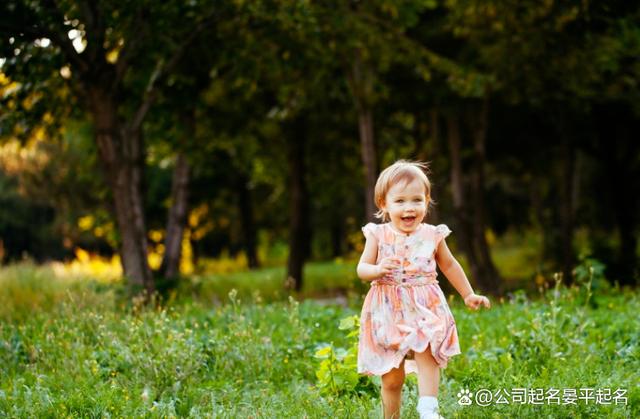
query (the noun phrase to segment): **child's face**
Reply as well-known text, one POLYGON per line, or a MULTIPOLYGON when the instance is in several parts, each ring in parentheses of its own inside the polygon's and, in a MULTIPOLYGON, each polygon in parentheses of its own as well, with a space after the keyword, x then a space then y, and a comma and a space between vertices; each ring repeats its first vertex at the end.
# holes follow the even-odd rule
POLYGON ((385 202, 383 209, 388 212, 392 225, 399 231, 406 233, 410 233, 416 230, 426 215, 427 201, 425 187, 417 178, 408 183, 402 182, 397 183, 390 188, 385 198, 385 202))

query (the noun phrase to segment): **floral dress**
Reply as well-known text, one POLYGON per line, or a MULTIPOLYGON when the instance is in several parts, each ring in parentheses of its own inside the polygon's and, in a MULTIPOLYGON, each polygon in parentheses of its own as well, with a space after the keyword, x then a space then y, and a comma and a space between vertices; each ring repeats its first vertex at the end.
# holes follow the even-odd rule
POLYGON ((406 356, 405 373, 417 373, 417 367, 413 358, 414 352, 421 353, 428 348, 440 367, 445 368, 450 357, 460 353, 456 324, 437 280, 435 253, 441 240, 452 233, 444 223, 437 226, 422 223, 413 233, 398 233, 389 223, 383 224, 369 223, 362 228, 365 237, 376 237, 378 244, 376 265, 385 257, 395 256, 401 259, 401 267, 395 272, 373 281, 364 302, 361 314, 358 354, 358 374, 382 375, 399 366, 406 356))

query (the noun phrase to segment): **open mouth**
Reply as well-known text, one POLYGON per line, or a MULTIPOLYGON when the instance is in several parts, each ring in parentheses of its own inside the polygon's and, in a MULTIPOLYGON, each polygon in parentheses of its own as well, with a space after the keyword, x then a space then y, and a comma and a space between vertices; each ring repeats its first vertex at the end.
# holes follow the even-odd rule
POLYGON ((414 216, 407 216, 405 217, 401 217, 402 221, 406 223, 411 223, 417 218, 414 216))

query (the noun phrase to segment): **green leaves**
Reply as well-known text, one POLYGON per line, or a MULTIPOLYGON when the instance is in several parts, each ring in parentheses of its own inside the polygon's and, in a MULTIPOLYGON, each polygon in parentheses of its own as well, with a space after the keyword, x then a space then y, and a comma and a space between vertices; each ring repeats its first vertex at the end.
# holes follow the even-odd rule
POLYGON ((359 326, 359 315, 351 315, 340 320, 338 330, 348 331, 346 336, 349 346, 345 348, 341 347, 336 347, 332 344, 320 344, 313 357, 321 360, 316 370, 317 385, 322 394, 341 396, 348 395, 377 395, 377 387, 370 377, 357 374, 357 357, 359 326))
POLYGON ((345 330, 354 329, 359 323, 359 316, 355 315, 351 316, 341 319, 339 326, 340 331, 341 330, 345 330))

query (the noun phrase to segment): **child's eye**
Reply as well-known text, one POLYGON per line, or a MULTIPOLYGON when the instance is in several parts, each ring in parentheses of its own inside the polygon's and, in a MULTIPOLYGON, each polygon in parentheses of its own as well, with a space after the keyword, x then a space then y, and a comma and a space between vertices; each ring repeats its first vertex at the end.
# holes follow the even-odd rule
POLYGON ((400 199, 399 199, 394 202, 401 203, 405 201, 401 199, 400 199))

